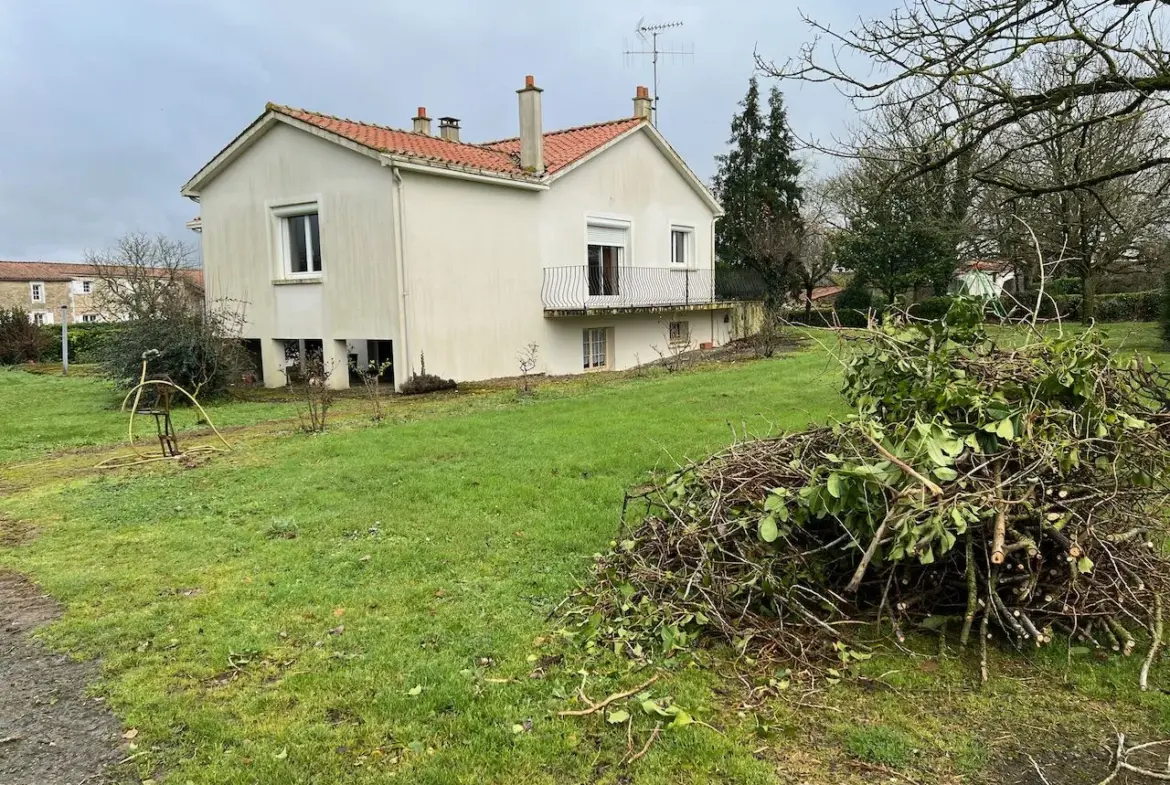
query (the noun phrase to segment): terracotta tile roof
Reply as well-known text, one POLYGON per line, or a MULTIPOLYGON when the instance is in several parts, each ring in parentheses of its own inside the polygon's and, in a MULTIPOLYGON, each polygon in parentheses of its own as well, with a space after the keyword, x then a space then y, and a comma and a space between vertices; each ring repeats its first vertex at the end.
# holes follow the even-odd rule
MULTIPOLYGON (((637 118, 627 118, 618 120, 550 132, 543 135, 543 147, 546 169, 550 174, 570 164, 598 148, 603 146, 643 121, 637 118)), ((519 157, 520 141, 518 137, 482 144, 483 147, 506 152, 515 157, 519 157)))
POLYGON ((1006 260, 988 260, 975 260, 968 262, 965 266, 966 271, 975 271, 995 273, 1007 272, 1010 268, 1010 263, 1006 260))
MULTIPOLYGON (((814 302, 827 298, 834 297, 844 290, 844 287, 838 286, 826 286, 822 287, 817 287, 812 290, 811 299, 814 302)), ((807 296, 803 292, 799 298, 801 302, 806 302, 807 296)))
POLYGON ((86 264, 78 264, 40 261, 34 262, 0 261, 0 280, 15 281, 69 281, 76 277, 82 277, 93 276, 93 267, 86 264))
MULTIPOLYGON (((519 166, 519 138, 508 139, 482 144, 447 141, 438 137, 340 118, 293 107, 269 104, 269 110, 312 125, 374 150, 516 177, 531 177, 519 166)), ((551 174, 602 146, 644 121, 636 118, 625 119, 544 133, 544 151, 546 170, 551 174)))
MULTIPOLYGON (((34 262, 0 261, 0 280, 11 281, 68 282, 76 278, 96 278, 94 266, 86 264, 38 261, 34 262)), ((203 271, 196 267, 179 273, 193 285, 203 288, 203 271)), ((160 270, 160 275, 165 273, 160 270)))

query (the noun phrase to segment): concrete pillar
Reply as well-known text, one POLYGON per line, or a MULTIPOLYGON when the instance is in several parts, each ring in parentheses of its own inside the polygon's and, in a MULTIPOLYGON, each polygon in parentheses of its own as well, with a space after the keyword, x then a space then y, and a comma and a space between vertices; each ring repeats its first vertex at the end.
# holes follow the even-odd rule
POLYGON ((266 338, 261 340, 261 360, 263 381, 266 387, 271 388, 283 387, 287 385, 287 379, 285 373, 285 354, 284 341, 266 338))
POLYGON ((346 340, 335 340, 325 339, 322 341, 323 347, 323 360, 326 367, 331 369, 328 384, 329 388, 336 390, 349 389, 348 346, 346 340))

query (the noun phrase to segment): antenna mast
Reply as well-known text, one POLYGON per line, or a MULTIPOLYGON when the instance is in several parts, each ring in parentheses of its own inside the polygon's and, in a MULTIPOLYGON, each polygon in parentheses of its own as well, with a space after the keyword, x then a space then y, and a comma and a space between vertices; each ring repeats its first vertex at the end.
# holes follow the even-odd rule
POLYGON ((638 21, 634 31, 643 48, 635 49, 626 48, 623 53, 628 58, 643 56, 650 56, 652 61, 653 78, 652 109, 652 123, 657 126, 659 97, 659 85, 658 68, 660 55, 669 55, 673 57, 684 57, 693 56, 693 48, 684 47, 673 49, 660 49, 658 43, 658 36, 671 29, 683 27, 683 21, 675 21, 653 24, 644 23, 644 17, 638 21), (650 49, 644 48, 648 44, 650 49))

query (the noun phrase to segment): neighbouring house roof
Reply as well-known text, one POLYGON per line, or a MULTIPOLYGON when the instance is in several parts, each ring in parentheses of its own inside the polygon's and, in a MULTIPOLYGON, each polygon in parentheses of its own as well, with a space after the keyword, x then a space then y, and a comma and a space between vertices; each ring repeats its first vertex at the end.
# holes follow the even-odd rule
POLYGON ((818 287, 813 289, 811 298, 814 302, 825 298, 834 297, 844 290, 844 287, 838 286, 827 286, 823 287, 818 287))
POLYGON ((972 260, 961 266, 961 271, 964 272, 976 271, 990 273, 1002 273, 1010 270, 1010 263, 1006 260, 998 260, 991 259, 987 260, 972 260))
POLYGON ((630 117, 543 133, 544 172, 538 175, 520 167, 518 137, 477 144, 451 141, 436 136, 343 118, 299 108, 269 102, 265 112, 234 139, 184 185, 180 193, 197 199, 200 188, 276 123, 281 122, 309 131, 358 151, 434 168, 438 174, 445 169, 480 174, 521 185, 540 187, 637 129, 646 129, 657 146, 700 194, 718 212, 719 206, 704 184, 657 131, 645 119, 630 117))
MULTIPOLYGON (((0 279, 5 281, 68 282, 78 278, 93 278, 97 276, 94 266, 89 264, 37 261, 0 261, 0 279)), ((190 284, 199 288, 203 288, 203 273, 201 269, 194 268, 180 271, 180 275, 190 284)), ((165 275, 167 271, 159 270, 158 275, 165 275)))
POLYGON ((71 281, 74 277, 92 275, 93 271, 89 265, 83 265, 54 262, 0 261, 0 280, 11 281, 23 281, 54 282, 71 281))

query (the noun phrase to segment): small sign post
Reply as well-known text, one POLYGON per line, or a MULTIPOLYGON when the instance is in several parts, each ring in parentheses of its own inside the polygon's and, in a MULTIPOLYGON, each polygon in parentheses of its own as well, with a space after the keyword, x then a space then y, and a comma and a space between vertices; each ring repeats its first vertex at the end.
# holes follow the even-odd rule
POLYGON ((61 317, 61 342, 62 372, 63 376, 67 376, 69 364, 68 339, 68 305, 60 305, 61 317))

